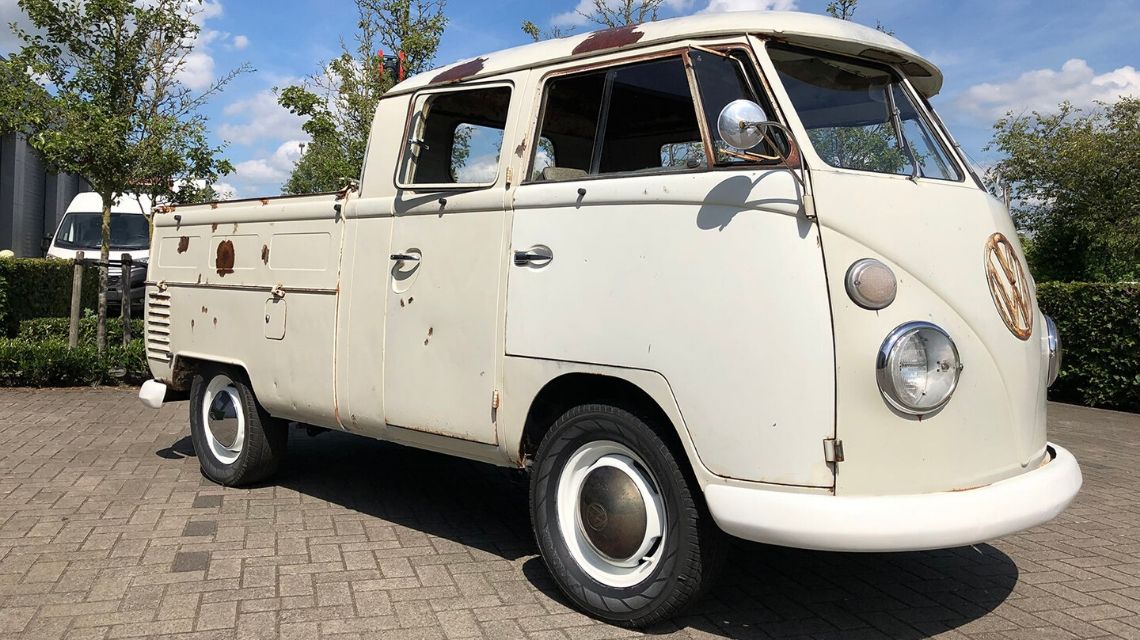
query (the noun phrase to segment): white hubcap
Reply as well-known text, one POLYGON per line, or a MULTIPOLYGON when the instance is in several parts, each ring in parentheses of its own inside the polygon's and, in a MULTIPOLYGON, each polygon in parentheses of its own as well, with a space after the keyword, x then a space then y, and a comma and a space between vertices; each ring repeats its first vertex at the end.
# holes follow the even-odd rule
POLYGON ((244 441, 246 428, 239 392, 231 379, 223 374, 213 378, 208 385, 202 401, 201 413, 207 444, 213 456, 222 464, 232 464, 240 455, 244 441))
POLYGON ((640 583, 654 571, 663 555, 665 523, 665 513, 659 489, 640 457, 626 446, 610 441, 596 441, 585 444, 572 455, 558 477, 556 500, 558 527, 571 555, 580 568, 598 582, 613 587, 628 587, 640 583))

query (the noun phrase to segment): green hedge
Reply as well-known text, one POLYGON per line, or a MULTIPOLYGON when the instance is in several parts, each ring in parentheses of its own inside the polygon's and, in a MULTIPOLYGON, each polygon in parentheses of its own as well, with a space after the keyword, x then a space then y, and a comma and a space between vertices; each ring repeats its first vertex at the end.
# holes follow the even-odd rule
POLYGON ((0 333, 4 332, 7 325, 6 321, 7 311, 7 283, 4 277, 0 274, 0 333))
MULTIPOLYGON (((68 340, 69 336, 70 322, 69 318, 36 318, 22 321, 19 326, 17 338, 32 341, 44 341, 53 339, 68 340)), ((97 325, 97 318, 93 315, 86 315, 80 319, 79 330, 79 339, 81 343, 95 344, 97 325)), ((106 328, 108 344, 115 343, 121 343, 122 331, 122 322, 120 318, 108 318, 106 328)), ((131 323, 133 339, 143 337, 144 325, 143 321, 135 318, 131 323)))
POLYGON ((106 354, 100 356, 92 344, 80 344, 76 349, 69 349, 66 340, 52 339, 45 341, 0 338, 0 387, 37 387, 88 386, 106 384, 139 384, 149 378, 143 340, 135 340, 125 348, 120 345, 109 345, 106 354))
POLYGON ((1090 406, 1140 412, 1140 284, 1113 284, 1045 282, 1037 286, 1038 299, 1042 310, 1056 321, 1063 345, 1063 359, 1060 377, 1050 391, 1050 399, 1090 406))
MULTIPOLYGON (((70 312, 73 276, 73 262, 64 260, 11 258, 0 260, 0 279, 7 283, 7 310, 4 316, 4 323, 0 335, 13 337, 18 333, 20 322, 26 319, 42 317, 68 317, 70 312)), ((84 308, 95 309, 98 291, 98 268, 88 266, 84 271, 82 304, 84 308)))

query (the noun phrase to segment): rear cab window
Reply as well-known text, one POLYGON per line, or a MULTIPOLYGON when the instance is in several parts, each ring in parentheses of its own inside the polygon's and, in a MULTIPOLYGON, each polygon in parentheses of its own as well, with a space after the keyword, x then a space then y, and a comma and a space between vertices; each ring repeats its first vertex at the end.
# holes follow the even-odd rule
POLYGON ((496 85, 422 94, 415 98, 396 186, 403 188, 483 187, 493 185, 499 176, 501 153, 511 95, 510 86, 496 85))

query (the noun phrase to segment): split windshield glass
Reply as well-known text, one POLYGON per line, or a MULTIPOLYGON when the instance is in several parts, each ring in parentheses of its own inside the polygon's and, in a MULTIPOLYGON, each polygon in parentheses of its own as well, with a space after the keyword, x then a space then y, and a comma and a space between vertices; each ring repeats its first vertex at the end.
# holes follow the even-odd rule
MULTIPOLYGON (((101 213, 78 213, 72 212, 65 215, 54 241, 57 247, 68 249, 99 249, 102 243, 102 234, 101 230, 102 218, 101 213)), ((149 248, 149 225, 146 217, 140 214, 112 213, 110 228, 110 249, 115 250, 140 250, 149 248)))
POLYGON ((769 47, 770 56, 818 155, 831 166, 874 172, 955 181, 962 180, 961 173, 895 75, 887 68, 819 53, 769 47))

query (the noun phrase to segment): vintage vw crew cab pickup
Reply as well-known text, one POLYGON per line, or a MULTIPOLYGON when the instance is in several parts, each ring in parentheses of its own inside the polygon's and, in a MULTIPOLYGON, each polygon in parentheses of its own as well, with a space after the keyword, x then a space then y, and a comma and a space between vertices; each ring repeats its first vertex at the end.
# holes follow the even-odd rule
POLYGON ((1056 328, 1041 313, 1009 213, 985 191, 928 102, 943 83, 937 67, 897 40, 878 31, 820 16, 780 12, 696 16, 542 42, 488 55, 413 77, 391 90, 379 104, 360 186, 337 194, 230 202, 176 209, 157 216, 148 278, 147 353, 154 377, 140 392, 144 402, 159 407, 169 390, 189 391, 192 440, 206 476, 228 486, 267 478, 283 456, 291 420, 529 470, 531 511, 538 547, 556 581, 582 610, 620 625, 645 625, 674 614, 707 586, 722 554, 721 532, 754 541, 820 550, 877 551, 926 549, 975 543, 1044 523, 1068 506, 1083 481, 1074 456, 1046 440, 1046 393, 1061 360, 1056 328))

